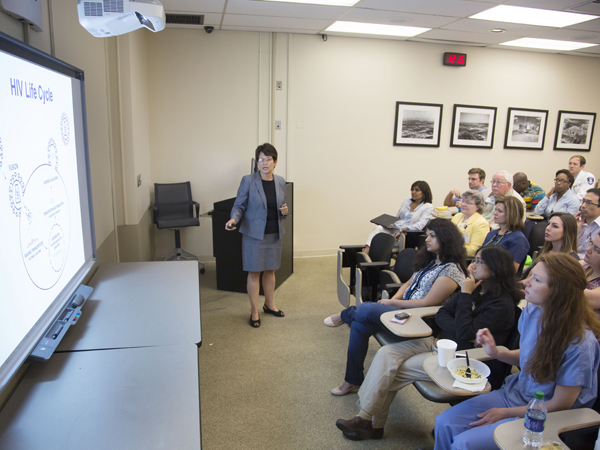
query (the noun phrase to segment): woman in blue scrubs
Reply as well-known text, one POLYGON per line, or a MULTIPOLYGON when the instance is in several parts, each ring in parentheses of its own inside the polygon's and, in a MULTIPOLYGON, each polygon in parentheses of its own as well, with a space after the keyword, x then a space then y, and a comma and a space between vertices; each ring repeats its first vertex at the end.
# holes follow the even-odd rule
POLYGON ((477 341, 490 356, 504 362, 521 367, 521 372, 509 376, 501 389, 471 399, 449 409, 437 417, 435 429, 435 450, 460 449, 496 449, 493 434, 496 427, 502 423, 524 417, 528 403, 537 389, 545 393, 545 402, 549 412, 592 406, 598 394, 597 374, 600 358, 600 349, 597 339, 600 334, 600 322, 590 307, 584 296, 587 281, 581 265, 567 254, 543 254, 525 282, 525 299, 529 302, 519 320, 520 350, 499 350, 488 329, 478 330, 477 341))

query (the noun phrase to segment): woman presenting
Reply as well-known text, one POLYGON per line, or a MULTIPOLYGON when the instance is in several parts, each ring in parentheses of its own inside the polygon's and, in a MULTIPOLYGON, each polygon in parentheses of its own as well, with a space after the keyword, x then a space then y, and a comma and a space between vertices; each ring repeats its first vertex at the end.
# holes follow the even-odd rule
POLYGON ((283 219, 288 215, 285 180, 281 177, 273 174, 277 161, 277 150, 268 142, 257 147, 255 154, 259 169, 257 173, 243 177, 232 210, 230 219, 225 226, 227 230, 235 230, 243 216, 244 220, 240 226, 240 231, 243 235, 242 246, 243 270, 248 272, 247 290, 251 305, 250 325, 255 328, 259 328, 261 323, 258 308, 258 300, 260 288, 260 274, 264 271, 262 283, 265 299, 263 311, 278 317, 284 317, 283 311, 277 309, 274 305, 275 272, 281 265, 282 240, 284 232, 283 219))

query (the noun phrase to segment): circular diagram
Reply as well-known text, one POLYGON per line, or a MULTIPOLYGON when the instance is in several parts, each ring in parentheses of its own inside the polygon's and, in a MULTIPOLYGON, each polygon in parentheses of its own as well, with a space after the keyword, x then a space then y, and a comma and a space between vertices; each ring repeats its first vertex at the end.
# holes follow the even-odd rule
POLYGON ((50 138, 50 139, 47 146, 48 158, 48 163, 56 169, 58 169, 58 150, 55 142, 54 139, 50 138))
POLYGON ((69 144, 70 138, 70 127, 69 120, 67 114, 63 112, 61 116, 61 121, 60 125, 61 133, 61 137, 64 145, 66 146, 69 144))
POLYGON ((14 214, 18 217, 20 216, 22 205, 22 198, 24 194, 24 188, 22 179, 19 173, 13 173, 9 185, 9 201, 14 214))
POLYGON ((57 282, 64 268, 68 250, 70 217, 67 193, 64 183, 59 173, 51 165, 41 165, 35 169, 27 182, 26 188, 22 200, 24 214, 20 214, 20 242, 22 255, 26 270, 33 283, 40 289, 49 289, 57 282))

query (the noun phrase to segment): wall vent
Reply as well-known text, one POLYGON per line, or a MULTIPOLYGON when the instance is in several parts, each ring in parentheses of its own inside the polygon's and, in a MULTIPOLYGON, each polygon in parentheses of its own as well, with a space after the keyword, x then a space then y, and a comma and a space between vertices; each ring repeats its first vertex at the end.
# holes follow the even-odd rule
POLYGON ((166 25, 197 25, 201 26, 204 22, 204 15, 180 14, 176 14, 166 13, 166 25))

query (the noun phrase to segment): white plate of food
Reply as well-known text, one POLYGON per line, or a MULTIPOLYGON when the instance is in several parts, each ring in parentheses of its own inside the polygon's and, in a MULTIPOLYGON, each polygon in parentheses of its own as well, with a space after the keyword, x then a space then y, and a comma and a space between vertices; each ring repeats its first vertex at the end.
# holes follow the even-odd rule
POLYGON ((459 381, 468 384, 474 384, 479 383, 485 380, 490 376, 490 368, 482 362, 471 358, 469 367, 471 372, 471 377, 469 378, 465 376, 467 365, 466 358, 457 358, 448 362, 447 367, 453 377, 459 381))

